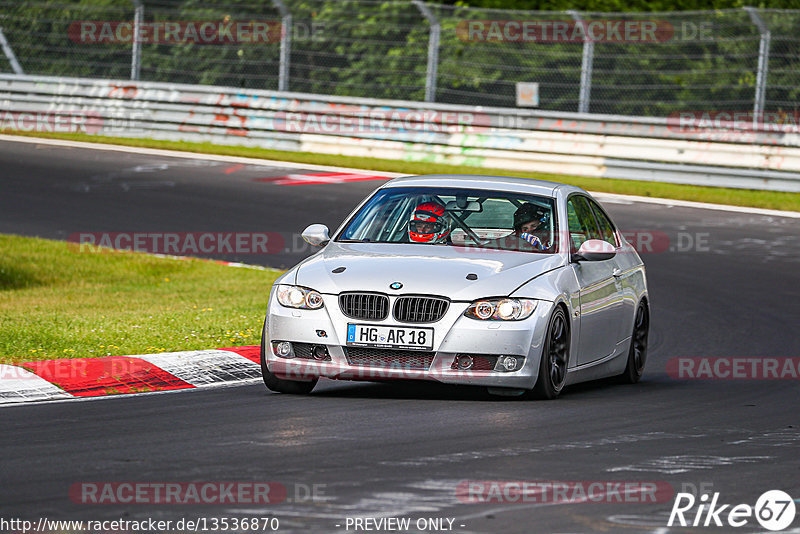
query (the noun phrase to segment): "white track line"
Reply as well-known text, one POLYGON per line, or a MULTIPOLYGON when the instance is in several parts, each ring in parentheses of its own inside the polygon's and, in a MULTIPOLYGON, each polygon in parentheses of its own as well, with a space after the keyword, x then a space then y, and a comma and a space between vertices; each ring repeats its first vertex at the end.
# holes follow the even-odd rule
POLYGON ((616 200, 630 202, 637 202, 655 204, 678 207, 684 207, 700 209, 723 211, 792 218, 800 218, 800 212, 775 210, 752 207, 747 207, 679 200, 668 199, 664 198, 642 197, 638 196, 614 194, 601 192, 592 192, 591 194, 599 199, 616 200))
MULTIPOLYGON (((144 155, 213 161, 292 168, 329 172, 341 172, 362 174, 366 171, 373 175, 394 178, 408 175, 407 174, 332 166, 319 165, 233 156, 229 156, 134 147, 118 145, 7 135, 0 134, 0 141, 19 142, 64 147, 123 152, 144 155)), ((662 198, 592 192, 594 196, 603 199, 664 205, 669 206, 753 214, 779 217, 800 218, 800 212, 774 210, 758 208, 678 200, 662 198)))
MULTIPOLYGON (((229 156, 158 149, 134 147, 119 145, 31 137, 7 135, 0 135, 0 141, 19 142, 64 147, 123 152, 144 155, 190 159, 200 159, 210 161, 217 161, 229 163, 240 163, 254 165, 270 166, 329 172, 339 172, 364 174, 366 169, 358 169, 272 160, 234 156, 229 156)), ((367 171, 371 174, 391 178, 406 176, 408 174, 379 171, 367 171)))

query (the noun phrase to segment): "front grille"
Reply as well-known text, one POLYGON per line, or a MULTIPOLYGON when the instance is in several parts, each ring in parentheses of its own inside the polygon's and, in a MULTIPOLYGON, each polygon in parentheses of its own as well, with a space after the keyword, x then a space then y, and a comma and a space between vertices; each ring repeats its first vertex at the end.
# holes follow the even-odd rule
POLYGON ((399 321, 409 323, 431 323, 440 320, 446 312, 449 306, 449 300, 437 297, 402 296, 397 299, 394 306, 394 317, 399 321))
POLYGON ((307 359, 313 359, 311 352, 312 348, 312 344, 302 343, 292 343, 294 354, 296 358, 307 359))
POLYGON ((389 304, 388 297, 384 295, 371 293, 346 293, 339 296, 340 309, 345 316, 355 319, 378 320, 383 320, 388 316, 389 304))
POLYGON ((396 369, 419 369, 426 370, 430 368, 435 354, 431 352, 378 349, 354 347, 347 347, 346 352, 347 360, 350 365, 366 367, 374 367, 396 369))
MULTIPOLYGON (((303 359, 316 360, 313 355, 312 351, 315 344, 293 342, 292 345, 294 352, 295 358, 303 359)), ((322 361, 331 361, 330 355, 329 355, 322 361)))
MULTIPOLYGON (((464 354, 473 358, 473 364, 470 370, 476 370, 489 371, 494 370, 497 360, 497 356, 492 356, 473 354, 464 354)), ((462 354, 458 354, 454 359, 451 368, 454 369, 458 369, 457 358, 462 354)))

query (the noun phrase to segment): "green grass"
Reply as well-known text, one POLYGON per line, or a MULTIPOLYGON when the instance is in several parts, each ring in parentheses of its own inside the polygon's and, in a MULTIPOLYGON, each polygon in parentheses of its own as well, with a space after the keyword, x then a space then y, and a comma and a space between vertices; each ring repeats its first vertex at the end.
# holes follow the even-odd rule
POLYGON ((269 289, 279 272, 230 267, 203 260, 176 260, 123 251, 80 252, 75 244, 0 234, 0 362, 9 363, 48 359, 139 354, 259 344, 269 289))
POLYGON ((117 144, 121 145, 268 159, 310 164, 327 165, 410 174, 462 173, 529 177, 573 184, 592 191, 665 198, 793 211, 800 211, 800 194, 792 193, 682 185, 657 182, 625 180, 551 174, 460 166, 420 161, 402 161, 373 158, 272 150, 250 147, 226 146, 212 144, 96 136, 85 134, 72 134, 5 131, 12 134, 90 142, 117 144))

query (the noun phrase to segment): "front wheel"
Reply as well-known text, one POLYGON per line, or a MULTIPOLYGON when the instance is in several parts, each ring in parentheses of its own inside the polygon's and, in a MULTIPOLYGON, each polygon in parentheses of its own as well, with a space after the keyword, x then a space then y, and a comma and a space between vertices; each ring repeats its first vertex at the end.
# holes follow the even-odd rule
POLYGON ((622 382, 632 384, 638 382, 642 375, 646 361, 649 329, 649 310, 645 301, 642 301, 638 307, 636 313, 626 369, 619 377, 622 382))
POLYGON ((272 391, 282 393, 303 395, 311 392, 319 380, 315 379, 308 381, 296 381, 283 379, 279 378, 268 369, 266 359, 266 321, 262 330, 261 349, 261 360, 260 358, 263 379, 267 388, 272 391))
POLYGON ((539 370, 539 375, 533 391, 535 397, 543 399, 554 399, 559 395, 566 381, 570 342, 568 321, 563 307, 557 306, 551 317, 546 334, 539 370))

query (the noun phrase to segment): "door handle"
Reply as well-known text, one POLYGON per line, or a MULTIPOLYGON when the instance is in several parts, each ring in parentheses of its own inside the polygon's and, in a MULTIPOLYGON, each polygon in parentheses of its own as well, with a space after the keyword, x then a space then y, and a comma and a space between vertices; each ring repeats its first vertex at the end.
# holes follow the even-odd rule
POLYGON ((616 268, 612 271, 612 275, 616 278, 617 278, 621 277, 623 273, 621 269, 620 268, 616 268))

